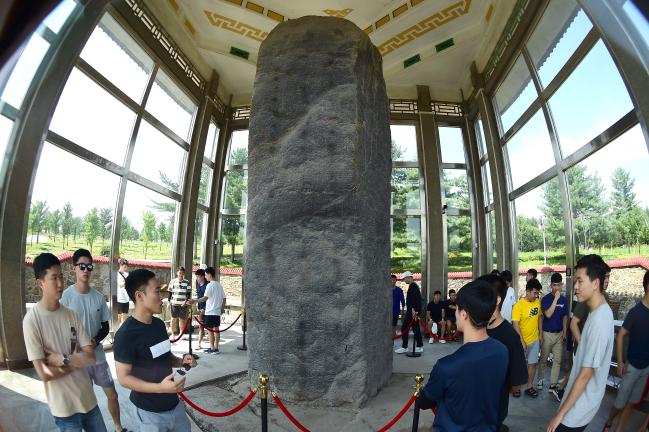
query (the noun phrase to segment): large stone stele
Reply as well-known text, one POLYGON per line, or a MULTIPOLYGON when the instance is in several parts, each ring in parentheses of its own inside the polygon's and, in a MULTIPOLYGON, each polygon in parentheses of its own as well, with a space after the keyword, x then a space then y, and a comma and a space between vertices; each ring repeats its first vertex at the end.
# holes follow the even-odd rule
POLYGON ((389 280, 390 196, 391 149, 388 104, 380 54, 363 31, 350 22, 339 18, 309 16, 279 24, 261 45, 252 101, 249 141, 249 179, 245 271, 245 296, 250 341, 249 364, 251 380, 265 372, 282 398, 293 401, 312 401, 319 405, 361 405, 387 382, 392 370, 392 344, 389 338, 391 303, 389 280))

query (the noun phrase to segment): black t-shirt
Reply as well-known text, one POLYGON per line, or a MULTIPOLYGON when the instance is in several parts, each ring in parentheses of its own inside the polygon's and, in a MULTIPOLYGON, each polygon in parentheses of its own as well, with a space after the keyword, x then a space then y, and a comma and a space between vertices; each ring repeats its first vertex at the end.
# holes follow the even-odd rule
POLYGON ((413 281, 409 286, 406 297, 406 309, 407 314, 411 314, 411 309, 413 309, 419 313, 421 312, 422 302, 422 298, 420 290, 418 285, 413 281))
POLYGON ((432 301, 428 303, 426 310, 429 312, 432 319, 436 323, 441 321, 442 319, 442 310, 444 306, 443 302, 439 301, 441 302, 436 303, 432 301))
POLYGON ((498 415, 498 424, 502 424, 508 413, 509 389, 513 386, 525 384, 528 379, 527 364, 524 351, 519 337, 511 324, 504 319, 503 322, 493 329, 487 329, 488 336, 502 343, 507 349, 509 362, 505 384, 501 396, 498 415))
MULTIPOLYGON (((151 324, 144 324, 131 316, 124 322, 115 335, 114 352, 114 358, 118 362, 132 365, 132 375, 147 382, 159 383, 166 377, 172 373, 172 358, 171 347, 164 322, 154 316, 151 324)), ((130 399, 135 406, 143 410, 154 412, 162 412, 174 409, 179 401, 177 394, 153 394, 131 391, 130 399)))
POLYGON ((448 306, 456 306, 456 302, 449 300, 448 300, 444 302, 445 314, 445 319, 448 320, 455 321, 455 315, 456 309, 453 309, 448 306))
POLYGON ((627 355, 628 362, 637 369, 643 369, 649 366, 649 309, 641 301, 629 311, 623 323, 623 327, 629 332, 629 343, 627 355))

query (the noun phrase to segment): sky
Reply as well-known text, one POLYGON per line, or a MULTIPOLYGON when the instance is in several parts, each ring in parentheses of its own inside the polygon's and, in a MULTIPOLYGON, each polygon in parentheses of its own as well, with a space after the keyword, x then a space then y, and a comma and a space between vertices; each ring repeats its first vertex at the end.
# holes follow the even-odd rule
MULTIPOLYGON (((633 107, 626 89, 603 43, 598 42, 573 74, 553 96, 550 105, 564 153, 569 154, 603 131, 633 107)), ((74 69, 57 107, 50 126, 52 130, 118 164, 123 164, 135 114, 95 84, 80 71, 74 69)), ((95 207, 114 207, 119 183, 118 177, 51 145, 44 145, 31 200, 47 200, 50 209, 62 208, 66 200, 71 202, 78 216, 95 207)), ((109 78, 134 100, 140 101, 153 64, 143 51, 136 49, 140 64, 135 63, 98 27, 82 52, 82 58, 109 78)), ((619 166, 629 170, 636 181, 637 200, 644 206, 649 206, 649 155, 640 128, 636 127, 584 162, 590 172, 598 172, 609 193, 611 172, 619 166)), ((554 164, 546 125, 541 112, 537 114, 506 146, 511 161, 515 188, 554 164)), ((186 152, 144 121, 136 144, 131 170, 158 183, 159 171, 178 181, 186 152)), ((195 105, 178 90, 174 100, 157 83, 153 88, 146 110, 182 137, 189 137, 195 105)), ((31 80, 48 47, 48 43, 35 34, 29 42, 2 94, 2 100, 18 107, 31 80)), ((581 12, 539 71, 542 84, 547 85, 591 28, 591 24, 581 12)), ((170 200, 135 184, 128 184, 124 214, 136 227, 141 228, 141 216, 153 199, 162 202, 170 200)), ((465 162, 461 131, 457 128, 440 128, 443 162, 465 162)), ((415 127, 392 125, 392 139, 404 149, 404 160, 417 161, 415 127)), ((518 99, 503 115, 503 125, 511 125, 529 105, 537 91, 529 84, 518 99)), ((44 22, 57 33, 76 3, 72 0, 66 0, 44 22)), ((516 207, 520 214, 538 216, 539 189, 517 200, 516 207)), ((649 42, 649 27, 626 2, 624 7, 649 42)), ((12 123, 0 115, 0 152, 4 148, 12 123)), ((245 147, 247 143, 247 130, 233 135, 232 148, 245 147)), ((168 77, 161 75, 157 78, 168 88, 173 85, 168 77)), ((104 17, 105 24, 113 27, 112 18, 104 17)))

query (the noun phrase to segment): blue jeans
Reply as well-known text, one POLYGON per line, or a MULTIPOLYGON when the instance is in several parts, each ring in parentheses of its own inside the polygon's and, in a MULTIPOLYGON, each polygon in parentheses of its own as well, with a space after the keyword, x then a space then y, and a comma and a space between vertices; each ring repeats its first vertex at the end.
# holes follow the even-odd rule
POLYGON ((87 413, 77 413, 68 417, 58 417, 54 416, 55 423, 61 432, 79 432, 83 431, 90 432, 106 432, 107 430, 98 406, 96 406, 87 413))

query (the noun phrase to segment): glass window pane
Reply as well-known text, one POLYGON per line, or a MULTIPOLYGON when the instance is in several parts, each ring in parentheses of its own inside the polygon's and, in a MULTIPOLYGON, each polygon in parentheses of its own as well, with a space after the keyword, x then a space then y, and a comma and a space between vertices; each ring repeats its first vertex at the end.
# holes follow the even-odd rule
POLYGON ((403 161, 416 162, 418 161, 417 148, 416 127, 412 125, 390 125, 392 148, 392 161, 403 161))
POLYGON ((218 126, 214 123, 210 122, 205 146, 204 157, 212 161, 214 161, 219 134, 219 130, 218 126))
POLYGON ((75 68, 70 75, 55 110, 50 126, 50 130, 99 155, 119 165, 123 165, 136 114, 103 89, 79 70, 75 68))
POLYGON ((245 215, 222 215, 221 239, 220 243, 221 251, 220 267, 241 267, 243 263, 243 251, 245 235, 245 215))
POLYGON ((153 61, 145 52, 121 27, 110 14, 105 14, 91 35, 81 53, 81 57, 135 101, 140 103, 153 67, 153 61))
POLYGON ((574 0, 564 0, 557 2, 550 2, 542 18, 527 44, 528 51, 537 70, 542 85, 547 86, 567 61, 584 39, 593 26, 583 11, 579 8, 574 0))
POLYGON ((159 70, 147 101, 146 106, 147 111, 168 127, 180 137, 189 142, 190 131, 194 114, 196 109, 195 103, 173 82, 171 78, 161 70, 159 70))
POLYGON ((477 141, 478 141, 478 148, 480 153, 480 157, 481 157, 487 154, 486 144, 486 140, 482 121, 480 116, 478 115, 475 125, 477 141))
POLYGON ((212 173, 213 170, 208 165, 202 164, 200 181, 199 185, 198 200, 199 203, 204 205, 209 206, 210 201, 209 196, 211 183, 212 173))
POLYGON ((143 119, 138 133, 131 164, 131 170, 136 173, 145 177, 176 192, 180 192, 182 174, 185 163, 187 152, 146 121, 143 119))
POLYGON ((447 233, 448 255, 448 272, 464 272, 472 270, 472 248, 471 225, 470 217, 464 216, 449 216, 447 219, 447 233))
POLYGON ((462 131, 459 127, 438 127, 439 132, 441 149, 442 162, 447 163, 465 163, 464 145, 462 131))
MULTIPOLYGON (((554 179, 520 197, 515 201, 516 221, 519 256, 519 270, 526 270, 533 267, 537 268, 546 265, 564 265, 566 256, 565 249, 565 240, 562 205, 558 179, 554 179)), ((519 293, 522 287, 519 282, 519 293)))
POLYGON ((205 262, 203 256, 203 242, 207 226, 207 222, 208 214, 200 210, 197 210, 196 214, 195 223, 194 239, 193 260, 193 264, 199 265, 205 262))
POLYGON ((503 134, 507 131, 532 103, 537 98, 537 93, 531 80, 528 68, 522 56, 519 56, 508 75, 503 82, 498 88, 495 94, 495 110, 500 117, 503 134))
POLYGON ((506 148, 509 159, 509 163, 513 188, 515 189, 532 179, 554 165, 555 161, 549 136, 545 120, 542 111, 539 110, 506 144, 506 148))
POLYGON ((33 80, 35 74, 50 46, 41 36, 35 33, 30 38, 20 56, 2 92, 0 99, 8 103, 17 109, 21 108, 22 102, 27 91, 33 80))
POLYGON ((245 209, 247 206, 247 189, 248 175, 247 170, 243 171, 237 170, 227 172, 225 186, 224 209, 245 209))
MULTIPOLYGON (((577 250, 578 254, 599 253, 607 260, 644 256, 649 256, 649 189, 645 186, 649 185, 649 154, 640 126, 636 126, 576 166, 567 171, 570 190, 577 250)), ((640 294, 643 287, 637 285, 640 294)))
POLYGON ((231 136, 227 166, 247 164, 248 158, 248 130, 236 130, 232 132, 231 136))
POLYGON ((419 168, 393 168, 391 180, 391 203, 392 209, 420 209, 420 189, 419 168))
POLYGON ((485 205, 490 205, 493 201, 493 192, 491 180, 491 174, 490 165, 489 161, 485 161, 487 162, 483 166, 483 184, 485 196, 484 195, 485 205))
POLYGON ((7 147, 13 127, 13 121, 4 116, 0 115, 0 164, 4 158, 7 147))
POLYGON ((599 41, 549 101, 564 157, 569 155, 598 135, 629 111, 633 109, 633 105, 623 82, 615 65, 602 41, 599 41))
POLYGON ((130 181, 127 186, 124 205, 120 243, 120 256, 132 260, 150 260, 170 263, 172 258, 172 245, 177 202, 130 181))
POLYGON ((467 177, 465 170, 443 170, 443 176, 446 201, 447 205, 452 208, 465 209, 470 209, 469 201, 469 197, 467 177))
POLYGON ((120 178, 46 142, 39 159, 32 195, 26 249, 26 256, 32 258, 43 252, 59 254, 65 251, 73 251, 79 248, 87 248, 95 255, 109 256, 112 231, 112 222, 120 178))
POLYGON ((55 33, 59 32, 75 8, 76 4, 75 0, 64 0, 47 16, 43 23, 52 31, 55 33))
POLYGON ((391 263, 393 273, 402 272, 408 270, 414 273, 421 272, 422 265, 421 254, 421 221, 419 216, 393 216, 391 219, 391 263))
POLYGON ((498 269, 497 253, 496 242, 496 228, 495 215, 495 211, 488 212, 488 217, 490 236, 490 241, 492 254, 491 255, 492 264, 491 269, 498 269))

